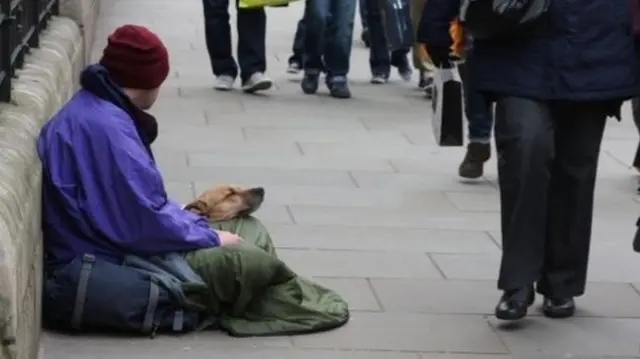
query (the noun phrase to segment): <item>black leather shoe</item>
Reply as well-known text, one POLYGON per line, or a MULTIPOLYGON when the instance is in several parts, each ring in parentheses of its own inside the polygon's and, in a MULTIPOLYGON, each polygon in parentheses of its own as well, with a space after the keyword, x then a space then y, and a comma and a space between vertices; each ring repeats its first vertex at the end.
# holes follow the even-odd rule
POLYGON ((575 313, 575 303, 573 298, 551 298, 545 297, 543 303, 543 313, 546 317, 553 318, 567 318, 573 316, 575 313))
POLYGON ((532 305, 535 299, 535 295, 533 287, 525 287, 520 289, 504 292, 504 293, 495 309, 495 315, 498 319, 505 320, 517 320, 521 319, 527 315, 528 307, 532 305))

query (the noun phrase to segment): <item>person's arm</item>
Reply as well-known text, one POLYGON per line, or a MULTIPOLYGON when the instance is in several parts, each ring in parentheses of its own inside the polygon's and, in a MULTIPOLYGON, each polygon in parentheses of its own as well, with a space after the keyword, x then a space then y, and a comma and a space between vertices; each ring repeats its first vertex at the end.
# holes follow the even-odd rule
POLYGON ((73 145, 77 147, 73 151, 84 188, 84 206, 90 222, 119 248, 130 253, 141 255, 152 255, 192 250, 220 245, 218 234, 210 228, 205 218, 184 210, 175 202, 168 199, 161 176, 154 162, 146 151, 133 127, 124 125, 129 118, 113 118, 110 126, 98 125, 81 129, 82 135, 74 136, 73 145))
POLYGON ((451 22, 458 16, 461 3, 461 0, 427 0, 424 6, 417 34, 418 42, 424 43, 427 49, 427 52, 434 62, 434 64, 439 65, 448 58, 453 41, 450 34, 450 30, 451 22))

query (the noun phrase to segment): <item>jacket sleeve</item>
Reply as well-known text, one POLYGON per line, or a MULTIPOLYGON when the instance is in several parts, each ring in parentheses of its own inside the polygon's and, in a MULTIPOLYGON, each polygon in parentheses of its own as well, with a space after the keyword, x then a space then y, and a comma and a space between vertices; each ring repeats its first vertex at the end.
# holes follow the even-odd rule
POLYGON ((427 44, 427 49, 431 46, 445 47, 448 48, 452 46, 453 42, 449 31, 451 22, 458 16, 461 0, 427 0, 423 9, 417 34, 418 42, 427 44))
POLYGON ((167 198, 163 181, 155 163, 142 144, 133 126, 122 126, 123 121, 131 121, 131 119, 112 118, 113 123, 109 126, 99 125, 87 126, 79 131, 84 135, 76 137, 72 144, 78 148, 73 151, 84 189, 84 210, 93 226, 98 230, 117 247, 132 254, 143 255, 158 255, 170 252, 179 252, 217 246, 220 242, 217 234, 209 225, 206 219, 183 209, 178 203, 167 198))

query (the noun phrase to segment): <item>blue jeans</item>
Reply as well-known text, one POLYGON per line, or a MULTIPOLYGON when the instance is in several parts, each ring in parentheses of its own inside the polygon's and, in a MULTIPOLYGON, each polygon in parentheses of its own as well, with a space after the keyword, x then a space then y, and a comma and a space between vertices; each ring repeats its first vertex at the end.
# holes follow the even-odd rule
POLYGON ((302 64, 302 59, 304 50, 304 46, 306 31, 306 27, 304 17, 299 20, 296 31, 294 37, 293 45, 292 50, 292 55, 288 61, 290 65, 293 61, 299 64, 302 64))
POLYGON ((306 29, 305 39, 304 62, 303 66, 305 71, 312 70, 320 71, 326 65, 327 78, 347 75, 349 71, 356 3, 355 0, 306 0, 305 13, 304 17, 306 29))
POLYGON ((381 9, 380 0, 360 0, 366 4, 366 15, 370 39, 370 58, 369 60, 372 73, 377 75, 382 74, 389 75, 391 65, 400 68, 409 66, 407 56, 411 48, 406 48, 395 50, 390 53, 387 42, 383 22, 383 17, 381 9))
MULTIPOLYGON (((483 93, 473 89, 469 84, 468 77, 466 74, 467 66, 466 64, 459 68, 463 83, 464 90, 465 112, 468 122, 468 136, 470 142, 490 143, 494 123, 493 108, 493 103, 483 93)), ((473 40, 467 37, 466 42, 466 63, 473 62, 473 40)))

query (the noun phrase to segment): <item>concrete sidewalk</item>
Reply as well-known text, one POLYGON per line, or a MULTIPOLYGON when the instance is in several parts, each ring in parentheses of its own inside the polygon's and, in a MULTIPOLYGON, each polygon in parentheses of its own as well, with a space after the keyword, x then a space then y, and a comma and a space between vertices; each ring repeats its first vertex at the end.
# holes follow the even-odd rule
POLYGON ((578 300, 579 316, 565 321, 551 321, 540 316, 536 305, 532 316, 516 328, 503 328, 491 315, 499 295, 495 283, 499 260, 499 220, 495 162, 490 163, 486 179, 464 184, 455 177, 463 149, 442 149, 434 145, 429 122, 430 105, 415 88, 415 83, 405 84, 394 74, 390 83, 382 86, 369 85, 368 52, 355 37, 351 77, 354 99, 342 101, 324 95, 308 96, 301 94, 298 77, 284 74, 296 25, 304 4, 268 10, 268 68, 278 87, 263 97, 212 91, 213 77, 205 48, 201 2, 197 0, 112 0, 104 2, 94 55, 99 55, 107 35, 118 25, 131 22, 149 26, 160 34, 170 49, 173 71, 153 112, 158 115, 162 133, 154 146, 171 195, 185 202, 207 187, 222 182, 265 186, 268 200, 258 216, 267 223, 284 259, 300 273, 312 277, 347 296, 354 311, 352 321, 342 329, 323 334, 286 338, 234 339, 219 333, 201 333, 180 338, 134 339, 69 337, 47 334, 44 343, 45 359, 183 358, 188 359, 294 359, 483 359, 640 357, 640 256, 631 252, 631 240, 640 207, 636 196, 637 178, 628 167, 639 138, 629 117, 620 124, 612 120, 609 125, 601 159, 588 294, 578 300))

